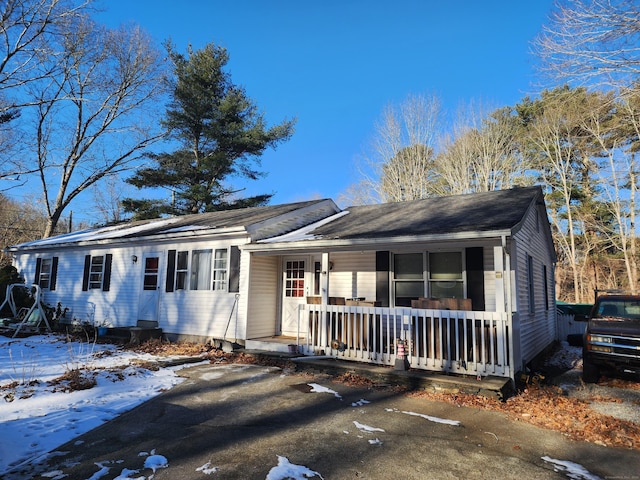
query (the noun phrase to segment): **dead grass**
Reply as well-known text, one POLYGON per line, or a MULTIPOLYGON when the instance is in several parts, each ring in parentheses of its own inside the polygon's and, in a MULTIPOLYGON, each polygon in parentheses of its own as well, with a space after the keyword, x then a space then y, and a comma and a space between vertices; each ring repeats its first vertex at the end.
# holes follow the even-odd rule
POLYGON ((79 369, 72 369, 68 370, 62 375, 50 381, 49 385, 53 386, 53 392, 67 392, 90 389, 97 385, 95 377, 94 371, 86 369, 79 369))
POLYGON ((181 342, 173 343, 167 342, 160 339, 151 339, 139 345, 128 345, 124 347, 127 349, 134 350, 138 352, 151 354, 158 356, 197 356, 211 351, 212 347, 208 345, 200 343, 181 342))

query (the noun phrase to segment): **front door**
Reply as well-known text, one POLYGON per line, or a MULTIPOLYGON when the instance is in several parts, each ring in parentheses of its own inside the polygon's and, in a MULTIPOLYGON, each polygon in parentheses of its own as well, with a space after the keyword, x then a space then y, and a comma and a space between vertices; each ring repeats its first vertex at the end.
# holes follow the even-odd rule
POLYGON ((298 333, 298 309, 300 305, 306 302, 306 296, 310 294, 309 285, 310 278, 308 257, 285 257, 283 260, 283 292, 281 326, 280 333, 287 336, 296 336, 298 333))
POLYGON ((140 296, 138 320, 148 320, 157 321, 158 303, 159 296, 160 260, 160 255, 156 253, 151 253, 144 256, 142 264, 144 269, 142 291, 140 296))

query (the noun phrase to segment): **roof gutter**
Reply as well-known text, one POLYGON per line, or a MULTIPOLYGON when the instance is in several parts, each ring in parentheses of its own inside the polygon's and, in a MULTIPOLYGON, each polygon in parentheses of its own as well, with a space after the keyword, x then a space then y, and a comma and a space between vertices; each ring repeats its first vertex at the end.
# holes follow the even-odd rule
POLYGON ((241 246, 242 249, 251 252, 265 252, 298 251, 313 249, 315 250, 322 249, 335 251, 336 250, 346 250, 352 247, 359 247, 366 246, 379 248, 390 247, 398 244, 407 243, 420 243, 444 241, 460 241, 478 239, 499 238, 512 235, 510 230, 465 232, 442 234, 403 236, 383 238, 348 239, 312 239, 289 242, 265 243, 254 243, 241 246))

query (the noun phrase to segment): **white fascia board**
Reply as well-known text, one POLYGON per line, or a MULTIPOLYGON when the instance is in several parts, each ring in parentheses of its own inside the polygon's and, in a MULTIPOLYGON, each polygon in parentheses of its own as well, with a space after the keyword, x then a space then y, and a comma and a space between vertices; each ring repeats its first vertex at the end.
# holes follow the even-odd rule
POLYGON ((442 234, 407 236, 380 238, 346 240, 334 239, 312 239, 289 242, 285 241, 269 243, 255 243, 243 245, 241 249, 253 252, 282 252, 308 250, 348 250, 355 247, 391 248, 395 245, 404 244, 470 240, 506 237, 511 236, 512 230, 499 230, 442 234))

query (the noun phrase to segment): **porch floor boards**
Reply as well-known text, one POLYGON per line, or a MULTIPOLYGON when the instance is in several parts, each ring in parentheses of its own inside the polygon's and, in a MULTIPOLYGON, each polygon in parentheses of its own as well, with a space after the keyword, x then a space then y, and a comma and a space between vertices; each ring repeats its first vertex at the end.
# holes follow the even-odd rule
POLYGON ((370 379, 379 384, 404 386, 412 390, 421 390, 444 393, 466 393, 504 400, 514 394, 514 387, 510 378, 491 376, 486 376, 479 380, 474 376, 451 375, 447 374, 414 369, 406 370, 397 370, 391 367, 341 360, 333 357, 321 356, 303 356, 293 353, 288 353, 288 349, 280 351, 245 348, 244 353, 259 358, 277 358, 295 363, 297 371, 308 371, 333 375, 340 375, 346 373, 356 374, 370 379))

